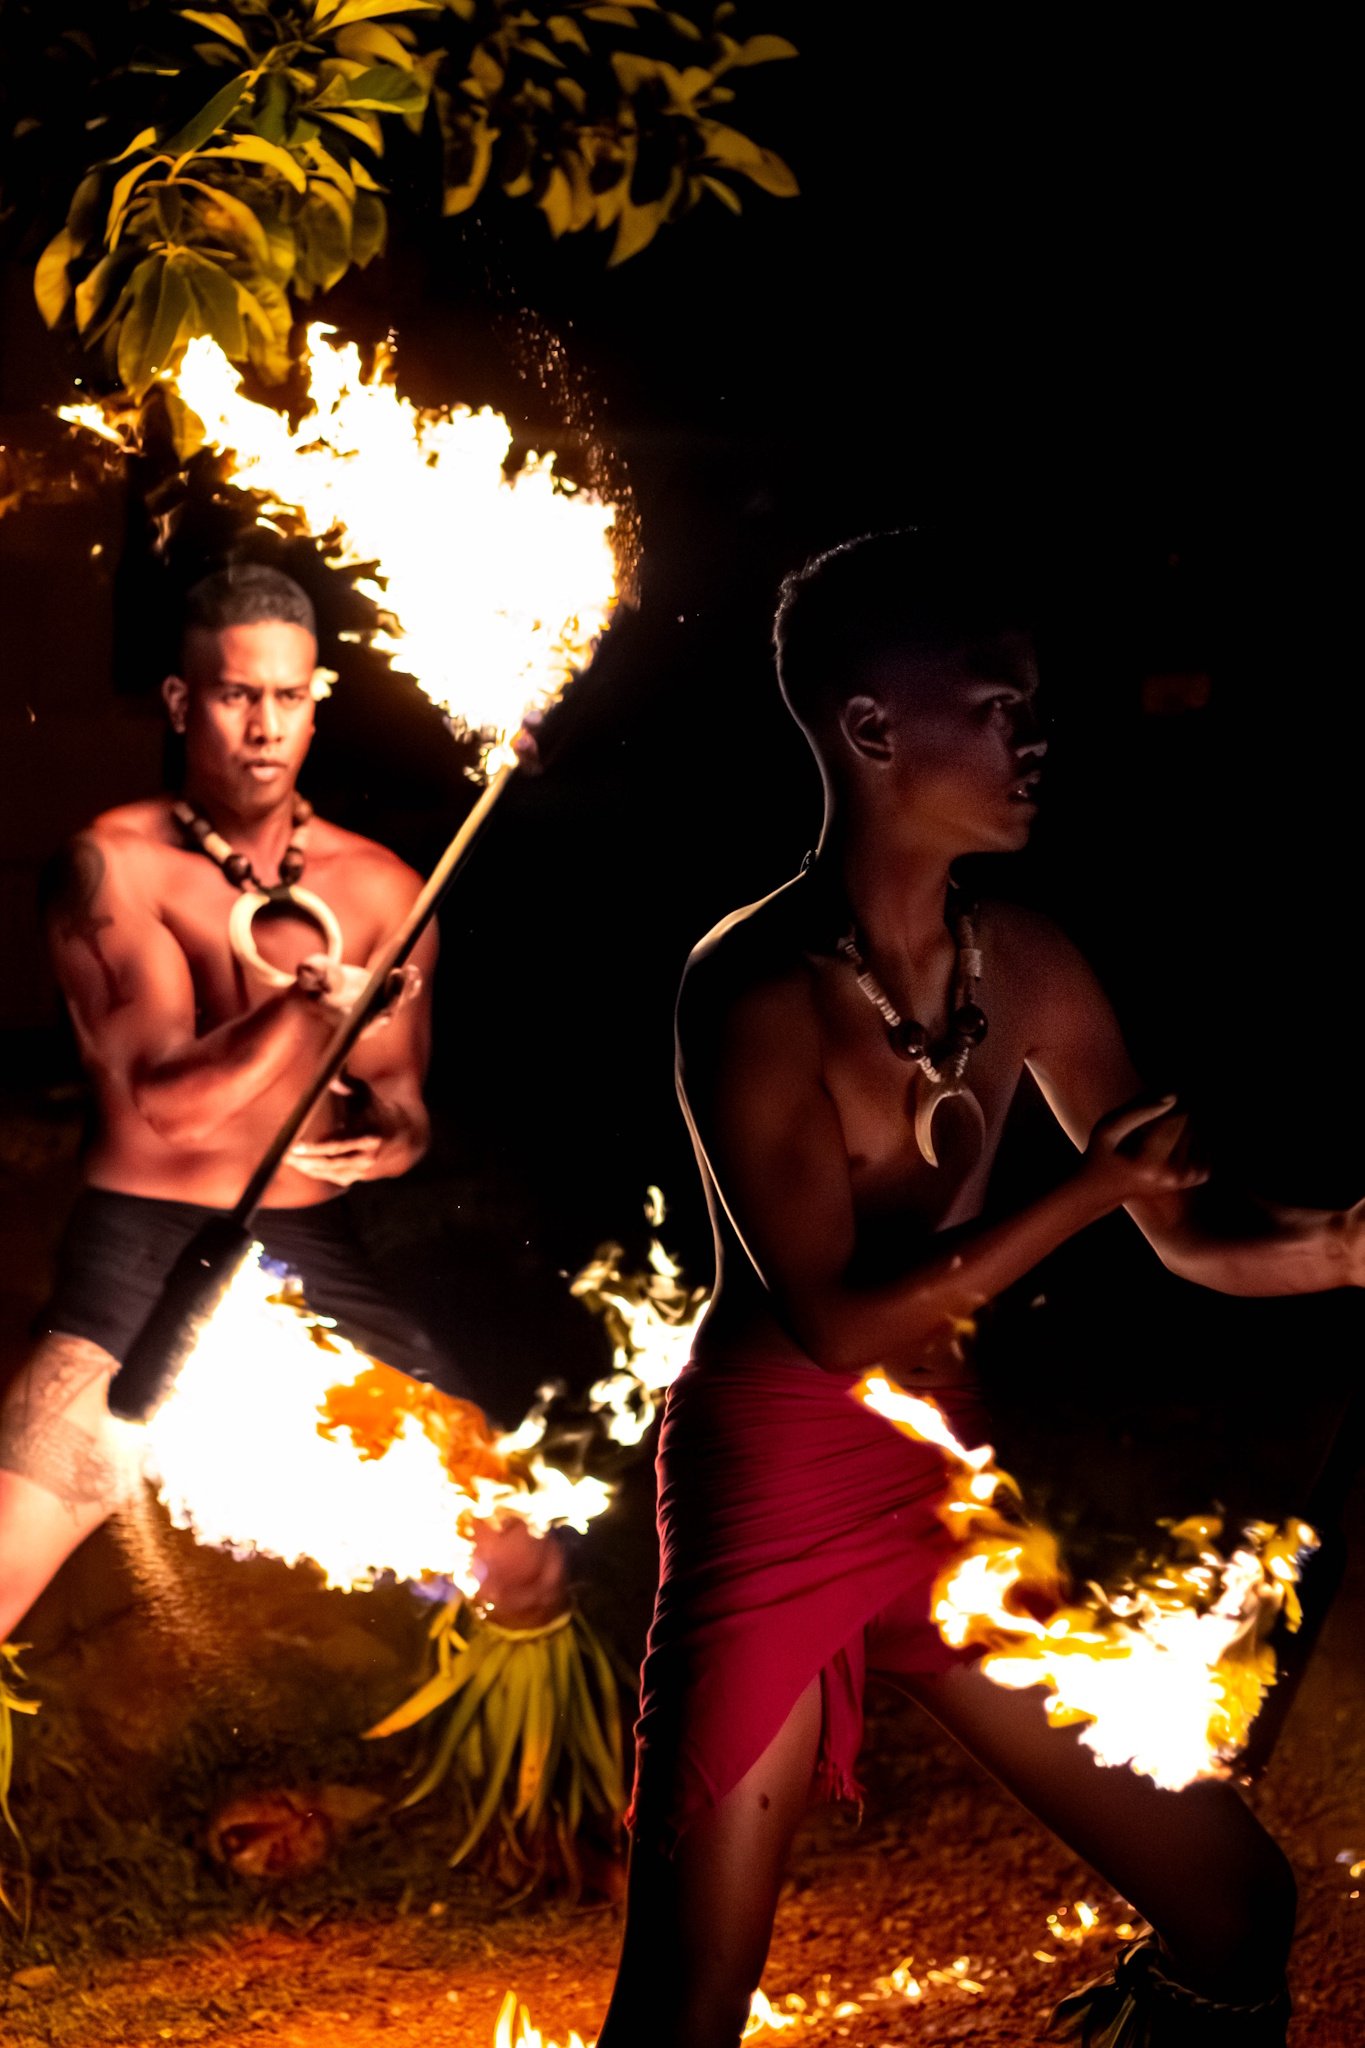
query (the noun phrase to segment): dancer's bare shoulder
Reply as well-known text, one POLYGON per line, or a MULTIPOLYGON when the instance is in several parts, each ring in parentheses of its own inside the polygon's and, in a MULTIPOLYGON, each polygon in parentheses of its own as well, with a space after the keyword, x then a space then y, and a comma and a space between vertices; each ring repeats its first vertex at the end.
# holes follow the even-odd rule
POLYGON ((316 815, 309 824, 308 863, 309 880, 324 881, 343 892, 358 911, 372 915, 382 924, 391 923, 409 908, 422 887, 422 877, 393 851, 363 836, 316 815))
POLYGON ((693 950, 686 967, 679 996, 677 1022, 679 1073, 688 1077, 689 1090, 714 1077, 717 1064, 731 1065, 741 1074, 760 1061, 772 1086, 782 1068, 820 1069, 819 1032, 800 878, 723 919, 693 950))

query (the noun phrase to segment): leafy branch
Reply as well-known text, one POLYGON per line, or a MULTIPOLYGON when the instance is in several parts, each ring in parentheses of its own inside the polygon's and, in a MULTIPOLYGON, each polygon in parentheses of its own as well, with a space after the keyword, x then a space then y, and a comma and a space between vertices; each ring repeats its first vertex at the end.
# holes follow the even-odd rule
MULTIPOLYGON (((732 124, 737 85, 746 69, 796 54, 779 35, 739 35, 733 0, 710 7, 706 23, 649 0, 230 0, 211 10, 149 4, 137 9, 144 40, 101 81, 126 128, 132 106, 142 118, 123 147, 91 164, 35 268, 34 295, 49 327, 67 326, 135 400, 176 369, 191 338, 204 334, 271 386, 288 377, 296 307, 373 260, 386 245, 394 164, 438 165, 441 211, 456 216, 496 194, 538 207, 554 237, 591 231, 611 236, 611 264, 644 250, 663 225, 708 198, 739 212, 743 182, 779 198, 797 190, 788 166, 732 124)), ((95 133, 120 125, 106 111, 85 124, 95 133)))

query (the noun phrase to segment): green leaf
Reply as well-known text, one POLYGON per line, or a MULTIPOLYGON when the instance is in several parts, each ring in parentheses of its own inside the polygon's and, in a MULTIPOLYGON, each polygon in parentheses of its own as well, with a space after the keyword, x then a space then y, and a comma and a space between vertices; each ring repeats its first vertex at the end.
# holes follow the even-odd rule
POLYGON ((328 0, 321 0, 321 4, 315 8, 312 25, 315 31, 328 34, 349 24, 380 17, 417 12, 442 12, 441 0, 342 0, 339 6, 330 5, 328 0))
POLYGON ((200 195, 197 212, 200 223, 212 237, 222 237, 243 249, 254 264, 269 267, 270 251, 265 228, 248 204, 227 192, 193 179, 184 178, 176 181, 177 185, 200 195))
POLYGON ((213 339, 231 361, 239 361, 246 355, 246 337, 237 289, 233 280, 220 265, 195 251, 175 252, 171 260, 183 274, 189 303, 186 321, 187 339, 197 335, 206 335, 213 339))
POLYGON ((355 265, 363 268, 384 248, 387 234, 387 214, 383 202, 368 190, 356 193, 352 234, 352 255, 355 265))
POLYGON ((117 245, 128 207, 136 187, 147 174, 162 167, 164 159, 158 156, 133 167, 117 181, 110 201, 104 239, 107 247, 112 249, 117 245))
POLYGON ((324 290, 330 289, 346 271, 351 261, 352 209, 335 187, 322 180, 310 181, 307 198, 295 224, 299 252, 297 270, 300 280, 324 290))
POLYGON ((354 202, 356 191, 355 181, 349 170, 318 141, 309 144, 307 154, 312 170, 338 188, 349 204, 354 202))
POLYGON ((545 25, 548 32, 557 41, 570 44, 585 52, 589 51, 590 46, 577 22, 570 15, 559 14, 548 17, 545 25))
POLYGON ((248 74, 239 74, 210 99, 200 112, 161 145, 165 151, 175 157, 184 157, 196 153, 202 143, 223 126, 242 98, 250 82, 248 74))
POLYGON ((107 160, 107 165, 111 167, 155 143, 157 134, 156 127, 149 127, 140 131, 133 139, 118 155, 107 160))
POLYGON ((196 151, 191 161, 195 163, 208 158, 228 158, 265 165, 276 170, 298 192, 306 191, 307 179, 305 170, 287 150, 254 134, 236 135, 227 143, 196 151))
POLYGON ((255 54, 241 26, 231 17, 222 13, 210 13, 187 9, 180 9, 180 17, 208 30, 225 42, 233 44, 250 58, 255 54))
POLYGON ((336 47, 349 58, 372 64, 379 63, 411 70, 414 60, 411 52, 394 32, 373 24, 363 24, 345 28, 336 37, 336 47))
POLYGON ((655 60, 634 52, 614 51, 611 55, 611 65, 621 90, 632 96, 640 91, 646 85, 660 82, 663 67, 655 60))
POLYGON ((746 176, 762 189, 777 197, 794 197, 799 190, 795 176, 779 156, 757 144, 737 130, 720 123, 704 122, 699 124, 706 157, 746 176))
POLYGON ((287 118, 290 110, 290 93, 287 78, 278 71, 271 71, 263 81, 251 115, 251 129, 258 136, 277 145, 283 143, 287 118))
POLYGON ((475 203, 488 178, 494 145, 501 131, 486 121, 479 123, 468 136, 469 164, 461 167, 464 174, 446 185, 443 197, 443 212, 447 217, 463 212, 475 203))
POLYGON ((140 393, 148 380, 142 373, 145 348, 158 300, 164 256, 158 252, 145 258, 137 266, 124 289, 125 308, 118 331, 116 346, 116 366, 120 383, 131 392, 140 393))
POLYGON ((176 454, 182 464, 186 463, 203 447, 205 440, 204 423, 186 403, 174 385, 168 384, 161 388, 159 395, 176 454))
POLYGON ((73 293, 68 273, 68 265, 81 251, 81 246, 66 227, 62 227, 48 244, 37 262, 34 275, 34 295, 40 314, 49 328, 56 327, 73 293))
POLYGON ((97 168, 88 173, 78 185, 68 208, 66 226, 77 242, 83 245, 89 242, 97 232, 103 212, 101 201, 104 181, 101 170, 97 168))
POLYGON ((266 382, 276 384, 285 381, 291 370, 288 343, 293 316, 290 302, 282 288, 271 279, 260 277, 252 280, 250 287, 235 280, 239 306, 247 326, 247 349, 250 361, 266 382))
POLYGON ((84 336, 106 300, 117 277, 126 270, 128 259, 125 252, 115 252, 104 256, 75 289, 74 306, 77 327, 84 336))
POLYGON ((699 184, 707 189, 716 197, 733 213, 737 215, 742 212, 742 204, 738 195, 720 179, 712 175, 703 173, 699 179, 699 184))
POLYGON ((653 238, 666 216, 667 202, 661 199, 640 207, 627 200, 621 208, 617 234, 607 267, 615 267, 641 251, 653 238))
POLYGON ((784 37, 770 34, 761 34, 750 37, 735 47, 729 61, 735 65, 746 66, 783 59, 796 58, 799 54, 797 47, 784 37))
POLYGON ((574 191, 569 179, 562 167, 556 165, 551 170, 547 184, 537 203, 544 214, 553 236, 557 239, 571 227, 574 209, 574 191))
POLYGON ((425 79, 412 72, 388 65, 374 65, 351 80, 343 96, 347 105, 385 112, 417 111, 425 106, 428 95, 425 79))
POLYGON ((371 114, 356 114, 346 113, 330 107, 326 109, 316 109, 317 119, 371 148, 378 156, 383 154, 384 141, 383 130, 377 117, 371 114))

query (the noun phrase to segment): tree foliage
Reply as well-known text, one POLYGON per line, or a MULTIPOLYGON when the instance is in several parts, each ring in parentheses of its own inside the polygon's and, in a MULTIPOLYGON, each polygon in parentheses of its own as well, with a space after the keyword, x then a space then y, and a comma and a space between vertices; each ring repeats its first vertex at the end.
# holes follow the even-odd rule
POLYGON ((709 197, 738 212, 744 181, 780 198, 796 191, 789 167, 733 124, 730 110, 746 68, 796 54, 779 35, 742 35, 731 0, 706 7, 706 21, 648 0, 236 0, 200 9, 133 0, 127 52, 101 74, 98 26, 58 32, 66 59, 86 63, 96 112, 83 129, 119 145, 89 165, 34 271, 36 301, 49 327, 68 326, 135 399, 177 366, 191 337, 206 334, 270 385, 286 379, 297 307, 384 249, 395 167, 439 165, 441 209, 455 216, 496 193, 538 207, 554 237, 593 231, 609 237, 611 264, 642 251, 664 223, 709 197))

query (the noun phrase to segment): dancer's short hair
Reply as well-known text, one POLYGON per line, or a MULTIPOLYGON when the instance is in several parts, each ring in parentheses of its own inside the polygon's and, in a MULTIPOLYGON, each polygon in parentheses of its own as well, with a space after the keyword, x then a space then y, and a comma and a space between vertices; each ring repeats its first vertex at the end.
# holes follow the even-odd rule
POLYGON ((774 625, 778 680, 787 706, 803 727, 816 728, 851 695, 865 687, 871 671, 894 654, 933 654, 1032 624, 1032 609, 1026 577, 1017 559, 997 542, 972 541, 909 527, 860 535, 817 555, 783 580, 774 625))
POLYGON ((195 630, 219 631, 229 627, 276 621, 299 626, 317 638, 316 616, 311 599, 293 578, 268 564, 248 562, 228 566, 199 580, 189 590, 184 601, 183 632, 195 630))

